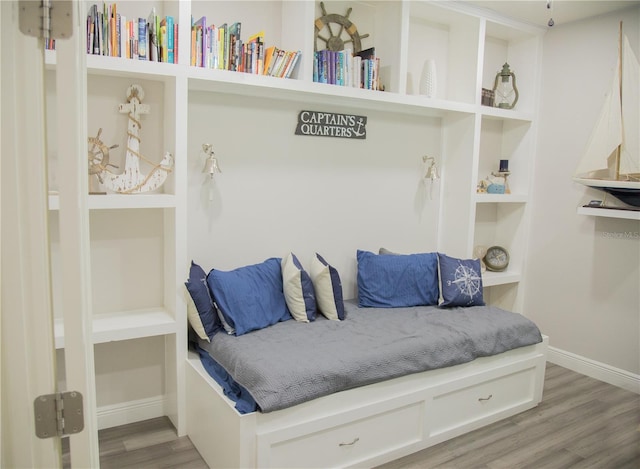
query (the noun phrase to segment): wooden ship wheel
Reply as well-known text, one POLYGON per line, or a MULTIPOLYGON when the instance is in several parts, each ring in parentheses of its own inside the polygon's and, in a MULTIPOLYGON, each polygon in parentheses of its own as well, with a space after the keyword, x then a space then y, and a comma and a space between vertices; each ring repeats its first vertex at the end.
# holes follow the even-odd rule
POLYGON ((114 148, 118 147, 117 143, 111 146, 108 146, 101 141, 100 136, 103 128, 100 128, 95 137, 88 137, 88 170, 89 176, 96 176, 101 183, 103 183, 103 174, 108 166, 118 167, 109 163, 109 151, 114 148))
POLYGON ((369 37, 369 34, 360 35, 355 24, 348 19, 353 8, 348 8, 346 15, 334 14, 327 14, 324 4, 324 2, 320 2, 323 15, 315 20, 314 43, 314 51, 326 49, 332 51, 339 51, 344 50, 346 43, 353 43, 353 53, 356 54, 362 50, 361 39, 369 37), (334 30, 338 32, 335 35, 334 30), (324 45, 324 47, 319 47, 320 42, 320 46, 324 45))

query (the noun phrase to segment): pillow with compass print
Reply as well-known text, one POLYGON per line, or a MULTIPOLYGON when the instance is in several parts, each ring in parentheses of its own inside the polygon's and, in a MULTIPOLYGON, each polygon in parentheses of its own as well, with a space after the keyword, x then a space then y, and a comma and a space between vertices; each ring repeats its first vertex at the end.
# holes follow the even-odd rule
POLYGON ((442 308, 461 306, 461 307, 474 306, 481 306, 485 305, 483 298, 483 290, 480 259, 460 259, 448 256, 442 253, 438 253, 439 268, 440 272, 442 301, 438 306, 442 308))

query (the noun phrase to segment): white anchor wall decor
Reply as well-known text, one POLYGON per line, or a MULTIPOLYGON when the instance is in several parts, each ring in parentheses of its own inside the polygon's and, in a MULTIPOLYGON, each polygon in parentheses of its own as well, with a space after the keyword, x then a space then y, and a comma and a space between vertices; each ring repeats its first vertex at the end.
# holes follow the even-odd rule
POLYGON ((124 172, 120 174, 114 174, 106 167, 102 175, 105 188, 114 192, 126 194, 149 192, 159 188, 165 181, 168 174, 173 170, 173 157, 169 152, 165 153, 164 157, 160 163, 156 163, 144 157, 140 152, 140 115, 150 113, 149 105, 141 104, 144 97, 144 91, 140 85, 135 84, 128 87, 127 92, 127 103, 119 104, 119 113, 128 113, 128 132, 127 147, 124 172), (140 159, 152 165, 151 171, 147 174, 142 173, 140 169, 140 159))

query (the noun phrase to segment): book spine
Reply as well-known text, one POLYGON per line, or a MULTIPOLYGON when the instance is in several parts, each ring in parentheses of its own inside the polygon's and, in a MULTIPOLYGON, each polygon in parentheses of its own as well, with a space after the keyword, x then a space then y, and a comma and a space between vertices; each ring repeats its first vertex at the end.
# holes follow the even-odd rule
POLYGON ((149 15, 147 18, 147 25, 149 37, 148 44, 147 43, 149 60, 152 61, 157 61, 157 33, 155 19, 155 7, 152 7, 149 15))
POLYGON ((258 74, 262 74, 263 72, 264 60, 264 42, 260 39, 259 39, 257 44, 258 52, 258 57, 256 63, 256 69, 254 73, 258 74))
POLYGON ((287 71, 286 70, 285 78, 290 78, 291 75, 301 55, 301 51, 299 50, 295 52, 295 53, 291 63, 287 71))
POLYGON ((322 58, 321 62, 322 68, 322 72, 320 78, 320 82, 326 84, 328 83, 328 77, 329 73, 328 69, 329 63, 328 55, 329 51, 325 49, 325 50, 322 51, 322 58))
POLYGON ((208 33, 209 29, 207 27, 206 23, 206 19, 204 16, 202 19, 202 26, 201 24, 202 34, 200 48, 199 50, 202 58, 201 61, 201 66, 206 68, 207 64, 206 56, 207 58, 208 45, 210 38, 208 33))
POLYGON ((167 63, 174 63, 174 20, 172 16, 167 16, 166 19, 167 44, 167 63))
POLYGON ((119 22, 119 56, 123 58, 127 58, 127 42, 128 38, 127 23, 127 19, 125 15, 120 15, 119 22))
POLYGON ((147 34, 146 29, 146 20, 143 18, 138 18, 138 60, 147 60, 147 43, 146 38, 147 34))
POLYGON ((159 61, 167 63, 167 33, 166 18, 163 18, 159 24, 159 61))
POLYGON ((214 69, 218 68, 218 30, 216 26, 212 26, 208 35, 210 39, 209 51, 208 51, 210 63, 210 68, 214 68, 214 69))
POLYGON ((344 75, 343 71, 344 65, 344 51, 340 51, 336 53, 336 84, 340 86, 344 86, 344 75))
POLYGON ((179 63, 179 31, 178 24, 174 24, 173 28, 174 32, 174 62, 172 63, 179 63))
POLYGON ((282 61, 277 71, 277 75, 276 76, 281 78, 283 77, 288 66, 291 60, 292 60, 293 54, 291 51, 285 51, 285 53, 282 61))
POLYGON ((110 6, 109 24, 108 22, 109 30, 108 35, 109 41, 108 46, 108 56, 116 56, 116 49, 115 45, 116 37, 116 19, 113 12, 113 8, 112 10, 110 6))
POLYGON ((329 51, 329 70, 328 83, 331 84, 335 84, 335 66, 336 62, 335 57, 336 56, 335 51, 329 51))
POLYGON ((318 82, 318 70, 319 52, 315 50, 314 54, 313 67, 313 82, 318 82))
POLYGON ((89 55, 93 53, 93 43, 94 37, 93 26, 93 22, 91 12, 87 15, 86 26, 87 42, 86 47, 86 51, 89 55))

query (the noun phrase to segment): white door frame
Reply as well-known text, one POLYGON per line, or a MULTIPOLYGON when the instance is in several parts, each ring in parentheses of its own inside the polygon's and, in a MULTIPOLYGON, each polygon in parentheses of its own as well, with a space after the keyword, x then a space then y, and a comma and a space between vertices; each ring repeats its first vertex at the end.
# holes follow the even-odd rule
MULTIPOLYGON (((0 45, 2 132, 1 142, 2 158, 0 163, 2 216, 1 231, 1 300, 2 308, 0 357, 2 366, 0 372, 2 427, 0 434, 0 466, 5 467, 61 467, 60 438, 39 439, 35 435, 34 400, 37 396, 57 392, 48 224, 48 203, 43 40, 23 35, 18 29, 18 3, 1 1, 0 6, 0 45)), ((61 255, 64 260, 61 277, 65 330, 67 387, 83 394, 85 421, 84 431, 70 437, 72 467, 99 467, 92 343, 88 236, 86 130, 86 66, 82 44, 84 36, 79 2, 73 1, 73 36, 66 41, 58 40, 57 94, 59 102, 56 128, 59 144, 58 155, 61 191, 59 212, 61 255)))

